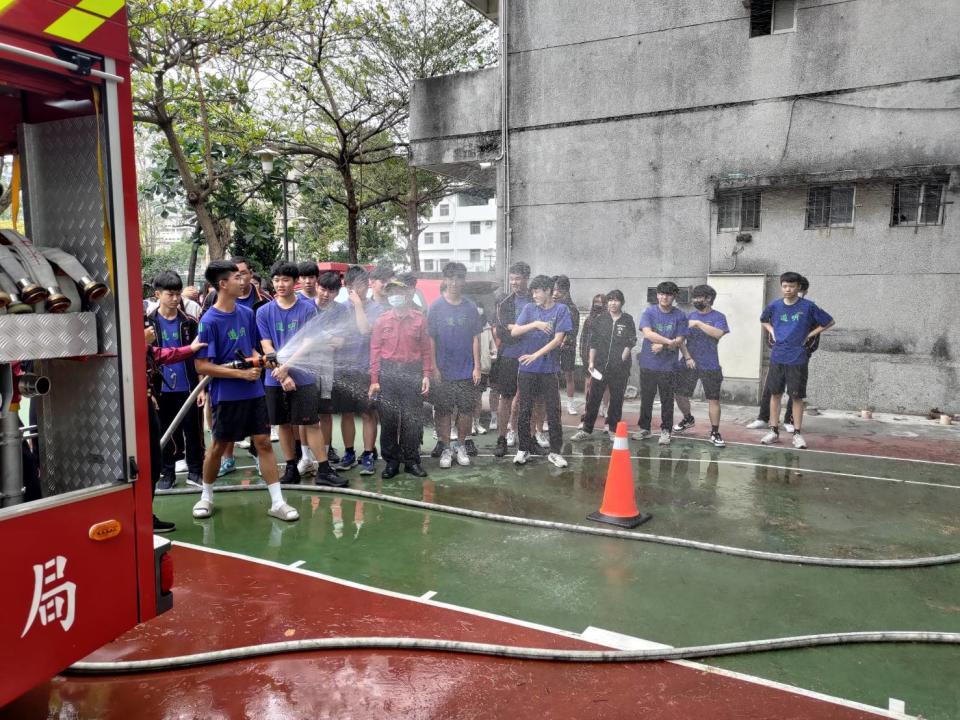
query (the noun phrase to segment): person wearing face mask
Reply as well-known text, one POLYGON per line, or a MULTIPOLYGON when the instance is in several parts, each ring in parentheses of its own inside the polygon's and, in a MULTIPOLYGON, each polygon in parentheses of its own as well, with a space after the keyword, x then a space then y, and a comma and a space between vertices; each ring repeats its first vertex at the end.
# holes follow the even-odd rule
POLYGON ((717 447, 725 447, 719 428, 721 414, 720 393, 723 376, 718 357, 718 344, 721 338, 729 332, 726 316, 712 308, 717 293, 710 285, 699 285, 692 290, 692 303, 695 309, 687 315, 688 334, 685 340, 689 358, 677 373, 676 403, 682 414, 682 420, 672 428, 674 433, 682 433, 696 424, 691 411, 690 398, 695 390, 698 381, 702 384, 704 395, 708 402, 711 427, 710 440, 717 447))
POLYGON ((588 352, 588 373, 596 372, 601 376, 593 379, 587 397, 583 427, 572 437, 572 441, 583 441, 591 436, 604 393, 609 390, 609 409, 606 419, 611 438, 613 438, 616 426, 621 418, 624 394, 631 367, 631 351, 638 341, 633 316, 623 312, 624 296, 620 290, 616 289, 606 294, 608 312, 598 317, 593 325, 588 352))
MULTIPOLYGON (((579 351, 581 359, 586 360, 589 355, 590 340, 594 325, 606 312, 606 297, 602 292, 593 297, 589 315, 584 320, 580 334, 579 351)), ((606 417, 607 407, 609 400, 609 389, 605 393, 604 400, 601 404, 600 414, 606 417)), ((588 371, 585 377, 584 387, 585 397, 589 395, 592 379, 588 371)), ((585 410, 581 415, 579 429, 583 430, 586 414, 585 410)))

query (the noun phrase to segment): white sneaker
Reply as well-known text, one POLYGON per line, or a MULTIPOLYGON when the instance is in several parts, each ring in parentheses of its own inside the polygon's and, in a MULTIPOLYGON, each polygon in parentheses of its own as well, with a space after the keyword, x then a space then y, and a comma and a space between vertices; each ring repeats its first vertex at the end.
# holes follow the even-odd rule
POLYGON ((583 430, 585 427, 585 423, 582 421, 578 424, 577 429, 579 430, 583 430))
POLYGON ((549 429, 549 424, 547 420, 544 420, 542 424, 541 429, 543 432, 547 432, 549 429))
POLYGON ((513 460, 514 464, 521 465, 526 463, 530 453, 527 451, 519 450, 516 454, 513 460))
POLYGON ((570 415, 578 415, 577 405, 576 401, 572 399, 568 401, 567 410, 570 415))
POLYGON ((606 431, 611 442, 615 441, 617 437, 616 432, 615 430, 607 429, 607 431, 606 431))
POLYGON ((544 432, 537 432, 536 435, 536 440, 538 445, 543 448, 549 448, 550 446, 549 436, 544 432))
POLYGON ((643 429, 639 429, 633 433, 632 438, 640 441, 644 440, 649 439, 652 435, 650 430, 643 429))
POLYGON ((606 405, 602 404, 599 410, 599 415, 601 415, 605 418, 606 418, 608 411, 608 405, 606 405))
POLYGON ((308 475, 316 472, 318 468, 318 463, 306 457, 302 457, 297 465, 297 469, 300 475, 308 475))
POLYGON ((661 430, 659 438, 658 444, 662 446, 671 445, 671 434, 669 430, 661 430))
POLYGON ((794 432, 793 439, 793 447, 799 449, 806 449, 807 445, 804 440, 802 436, 799 432, 794 432))
POLYGON ((235 447, 243 449, 250 449, 251 445, 249 438, 244 438, 244 439, 235 443, 235 447))
POLYGON ((442 468, 451 468, 453 459, 453 454, 449 447, 444 447, 439 460, 439 466, 442 468))
POLYGON ((470 466, 470 459, 467 452, 465 445, 461 444, 456 447, 456 459, 457 463, 461 466, 470 466))
POLYGON ((454 441, 459 439, 457 430, 454 428, 452 428, 450 434, 450 441, 454 441))
POLYGON ((547 457, 548 461, 558 468, 564 468, 568 467, 568 463, 564 457, 560 454, 550 452, 547 457))
POLYGON ((790 433, 794 433, 796 432, 796 428, 794 424, 790 423, 784 422, 783 427, 786 432, 790 433))
POLYGON ((489 424, 489 430, 493 431, 498 429, 498 417, 496 412, 492 412, 489 424))
POLYGON ((755 420, 747 424, 745 428, 755 430, 765 428, 769 426, 769 422, 759 419, 755 419, 755 420))
POLYGON ((277 426, 271 426, 270 438, 271 442, 279 442, 279 434, 277 426))
POLYGON ((780 442, 780 438, 779 434, 771 430, 761 438, 761 444, 767 445, 780 442))
POLYGON ((175 473, 184 473, 188 472, 187 460, 183 459, 185 460, 180 460, 175 463, 175 467, 174 469, 175 473))
POLYGON ((512 447, 516 446, 516 442, 517 438, 516 436, 516 432, 512 430, 508 430, 506 435, 507 445, 508 447, 512 447))
POLYGON ((479 420, 474 420, 472 426, 472 434, 479 435, 486 434, 487 430, 483 427, 479 420))
POLYGON ((572 441, 577 442, 583 441, 588 439, 591 437, 591 433, 586 432, 586 431, 582 429, 577 431, 571 438, 572 441))

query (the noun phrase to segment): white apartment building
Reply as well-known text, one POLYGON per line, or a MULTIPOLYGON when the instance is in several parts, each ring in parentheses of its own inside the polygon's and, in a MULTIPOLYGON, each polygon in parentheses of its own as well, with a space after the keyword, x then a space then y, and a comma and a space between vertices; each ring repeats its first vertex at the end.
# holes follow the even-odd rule
POLYGON ((449 262, 462 262, 470 272, 483 272, 492 270, 495 263, 497 232, 496 223, 497 209, 493 190, 464 190, 448 196, 434 205, 431 215, 423 224, 418 243, 421 269, 426 272, 438 272, 449 262))

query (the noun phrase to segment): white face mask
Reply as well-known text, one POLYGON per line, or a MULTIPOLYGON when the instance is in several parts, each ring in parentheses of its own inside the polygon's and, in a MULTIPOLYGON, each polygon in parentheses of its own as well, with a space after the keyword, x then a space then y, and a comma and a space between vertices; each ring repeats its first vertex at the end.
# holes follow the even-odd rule
POLYGON ((406 301, 404 295, 393 294, 387 297, 390 306, 395 308, 402 307, 406 301))

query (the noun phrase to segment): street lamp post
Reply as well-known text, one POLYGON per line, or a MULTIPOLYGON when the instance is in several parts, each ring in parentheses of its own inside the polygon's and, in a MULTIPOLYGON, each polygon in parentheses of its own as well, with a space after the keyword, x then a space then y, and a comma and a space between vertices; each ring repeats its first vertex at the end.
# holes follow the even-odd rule
POLYGON ((290 261, 290 251, 288 217, 288 194, 287 183, 299 184, 300 174, 294 170, 289 177, 277 176, 272 175, 276 153, 271 149, 264 147, 253 152, 260 160, 265 179, 280 182, 282 191, 282 222, 283 244, 283 256, 285 261, 290 261))

